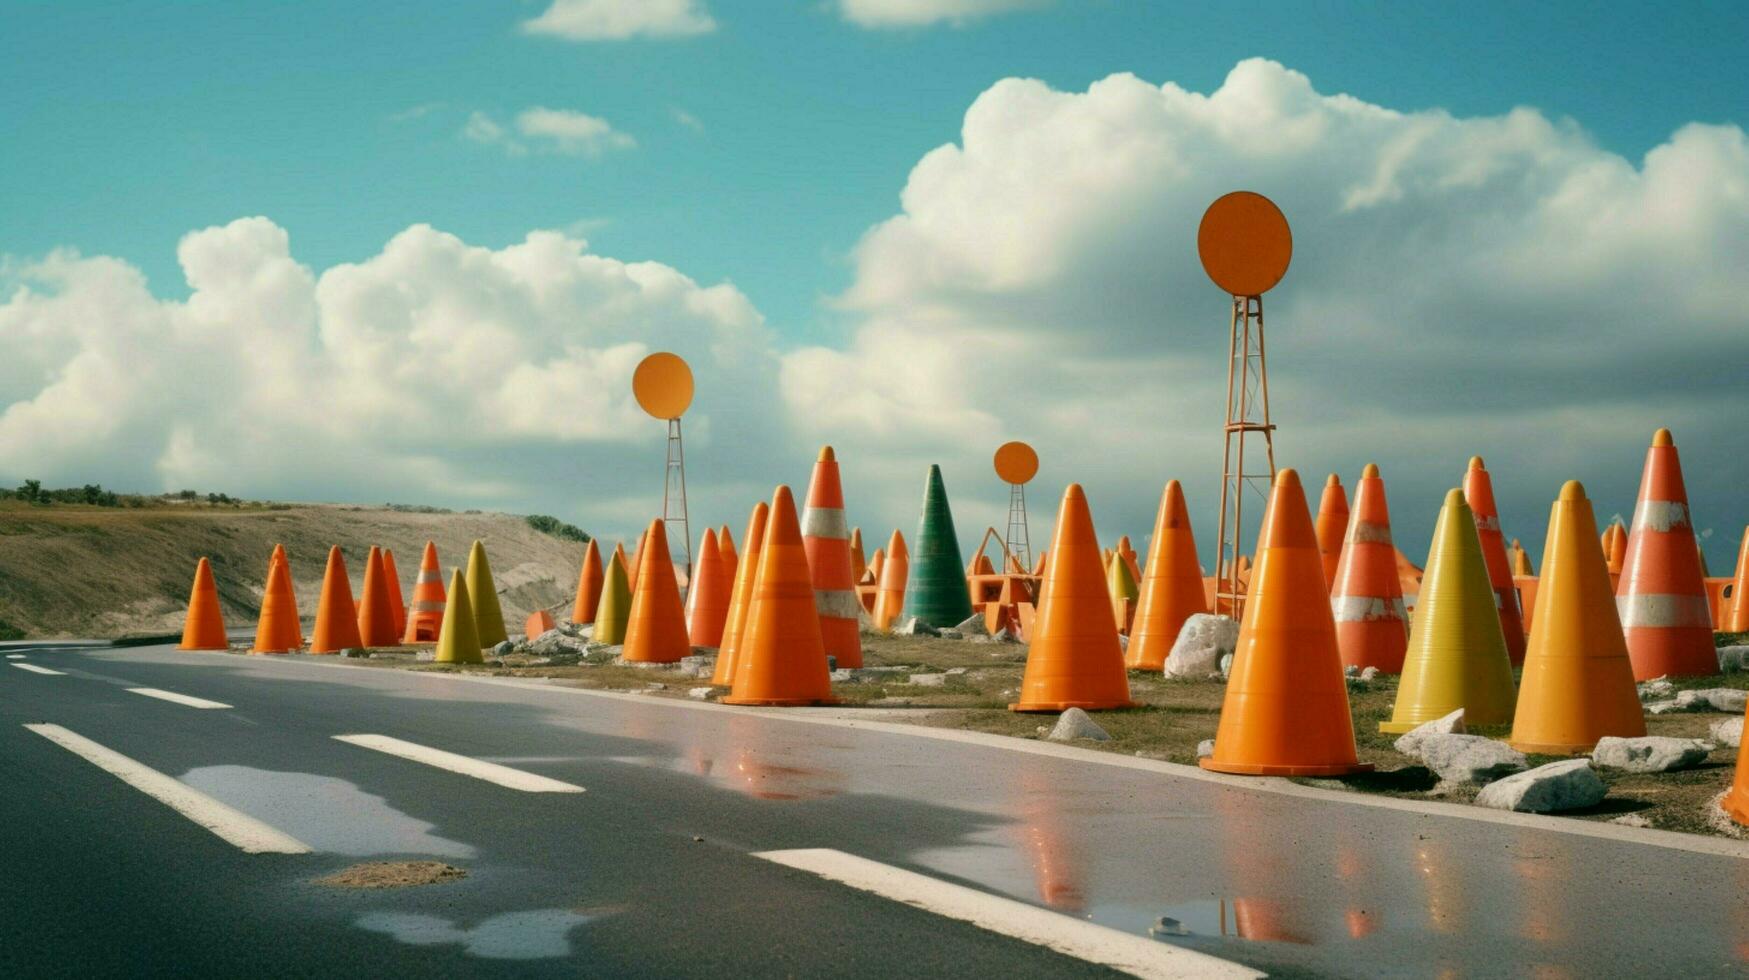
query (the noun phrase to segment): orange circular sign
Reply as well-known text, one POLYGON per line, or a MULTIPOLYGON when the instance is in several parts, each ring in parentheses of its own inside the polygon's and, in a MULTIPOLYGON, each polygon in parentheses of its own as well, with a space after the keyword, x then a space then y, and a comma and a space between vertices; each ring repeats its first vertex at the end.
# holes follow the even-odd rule
POLYGON ((1276 285, 1286 272, 1292 256, 1292 237, 1288 222, 1274 203, 1262 195, 1247 191, 1235 191, 1220 197, 1205 212, 1198 230, 1197 247, 1205 272, 1221 288, 1236 296, 1259 296, 1276 285))
POLYGON ((1031 446, 1024 442, 1012 441, 1000 446, 994 455, 994 468, 999 477, 1010 484, 1023 484, 1029 481, 1036 475, 1039 464, 1038 456, 1031 446))
POLYGON ((675 419, 680 417, 689 406, 694 392, 693 376, 684 359, 674 353, 658 352, 645 357, 635 369, 632 380, 633 392, 640 406, 649 414, 660 419, 675 419))

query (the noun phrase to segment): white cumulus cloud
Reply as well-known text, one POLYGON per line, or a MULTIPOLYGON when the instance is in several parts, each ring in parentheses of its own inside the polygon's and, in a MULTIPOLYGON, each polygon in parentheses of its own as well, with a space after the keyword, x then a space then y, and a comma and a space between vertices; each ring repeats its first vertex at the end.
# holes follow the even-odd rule
POLYGON ((614 128, 607 120, 578 111, 537 106, 520 111, 510 126, 505 126, 483 111, 471 112, 460 133, 464 138, 483 144, 500 146, 513 156, 526 155, 531 149, 558 154, 597 158, 610 151, 635 148, 636 140, 631 136, 614 128))
POLYGON ((845 19, 860 26, 870 28, 900 28, 921 26, 944 22, 958 24, 997 14, 1047 5, 1051 0, 838 0, 837 6, 845 19))
POLYGON ((554 0, 540 15, 521 23, 524 32, 578 41, 622 40, 636 37, 667 38, 694 36, 714 31, 717 25, 700 0, 554 0))

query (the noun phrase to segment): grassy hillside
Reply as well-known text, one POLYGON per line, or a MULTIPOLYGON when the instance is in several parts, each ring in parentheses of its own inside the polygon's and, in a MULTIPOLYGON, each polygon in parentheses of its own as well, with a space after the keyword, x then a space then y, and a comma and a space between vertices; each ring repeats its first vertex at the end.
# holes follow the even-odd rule
POLYGON ((465 563, 468 547, 476 537, 485 543, 509 627, 515 633, 529 612, 570 599, 585 545, 534 529, 524 517, 500 514, 425 513, 330 505, 255 507, 178 506, 168 502, 125 508, 71 505, 35 506, 15 500, 0 500, 0 634, 40 637, 103 637, 179 631, 198 557, 211 558, 228 627, 251 626, 259 607, 269 555, 275 542, 287 547, 301 614, 311 623, 329 546, 341 545, 355 593, 361 587, 366 552, 373 543, 394 551, 406 594, 410 595, 425 540, 435 540, 447 580, 449 566, 465 563))

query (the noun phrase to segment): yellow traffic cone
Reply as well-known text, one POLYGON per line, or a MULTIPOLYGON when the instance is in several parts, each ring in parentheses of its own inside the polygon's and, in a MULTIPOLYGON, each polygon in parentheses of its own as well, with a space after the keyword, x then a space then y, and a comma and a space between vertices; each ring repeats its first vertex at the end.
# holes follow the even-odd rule
POLYGON ((479 639, 483 646, 494 646, 507 640, 508 636, 491 571, 482 542, 475 540, 470 551, 465 579, 479 639))
POLYGON ((465 579, 460 568, 452 570, 447 602, 434 654, 434 661, 440 663, 483 663, 482 649, 465 579))
POLYGON ((606 564, 601 595, 598 603, 594 627, 591 637, 595 642, 611 645, 623 644, 628 625, 632 597, 627 560, 621 545, 616 545, 606 564))
POLYGON ((1437 523, 1413 621, 1392 720, 1379 725, 1383 733, 1402 733, 1463 707, 1466 722, 1471 727, 1510 724, 1513 715, 1515 695, 1509 658, 1474 518, 1461 490, 1449 490, 1437 523))

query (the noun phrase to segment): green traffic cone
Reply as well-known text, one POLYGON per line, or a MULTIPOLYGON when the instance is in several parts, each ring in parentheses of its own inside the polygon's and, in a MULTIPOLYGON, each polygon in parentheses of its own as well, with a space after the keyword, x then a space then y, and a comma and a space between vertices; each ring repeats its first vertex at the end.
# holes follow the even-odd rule
POLYGON ((907 614, 933 626, 952 627, 969 618, 972 614, 964 567, 939 466, 931 464, 926 483, 921 520, 911 555, 911 561, 904 606, 907 614))

